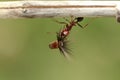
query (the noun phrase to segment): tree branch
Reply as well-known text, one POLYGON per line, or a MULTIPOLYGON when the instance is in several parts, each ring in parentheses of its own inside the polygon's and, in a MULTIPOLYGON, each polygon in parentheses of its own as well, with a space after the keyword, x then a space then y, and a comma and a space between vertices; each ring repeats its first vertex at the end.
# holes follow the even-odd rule
POLYGON ((77 16, 82 17, 98 17, 113 16, 117 16, 117 18, 119 17, 120 13, 120 9, 119 4, 120 6, 120 1, 9 1, 5 2, 0 2, 0 18, 33 18, 50 17, 61 17, 72 16, 79 17, 77 16))

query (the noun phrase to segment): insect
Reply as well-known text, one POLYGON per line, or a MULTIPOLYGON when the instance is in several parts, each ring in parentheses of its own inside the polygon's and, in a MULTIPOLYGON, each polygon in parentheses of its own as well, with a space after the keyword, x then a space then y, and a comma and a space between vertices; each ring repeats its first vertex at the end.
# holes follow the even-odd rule
POLYGON ((54 41, 49 44, 49 48, 54 49, 58 49, 59 47, 60 52, 65 56, 63 57, 67 57, 68 59, 71 50, 68 48, 68 44, 69 40, 68 42, 67 37, 68 36, 72 28, 72 27, 77 25, 81 27, 82 28, 83 28, 88 25, 83 26, 78 23, 81 22, 83 19, 83 17, 80 17, 74 18, 72 16, 70 21, 64 18, 68 23, 64 22, 55 21, 61 24, 65 24, 65 28, 64 26, 62 30, 61 28, 60 31, 56 33, 57 35, 57 40, 54 41))

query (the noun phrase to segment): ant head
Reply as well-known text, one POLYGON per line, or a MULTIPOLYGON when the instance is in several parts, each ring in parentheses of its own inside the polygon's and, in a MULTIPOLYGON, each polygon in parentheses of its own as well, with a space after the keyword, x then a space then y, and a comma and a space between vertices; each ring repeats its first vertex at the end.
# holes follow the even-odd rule
POLYGON ((85 18, 83 17, 78 17, 74 19, 78 20, 75 22, 80 22, 85 18))
POLYGON ((57 49, 58 47, 58 41, 57 40, 55 41, 50 43, 49 46, 50 49, 57 49))

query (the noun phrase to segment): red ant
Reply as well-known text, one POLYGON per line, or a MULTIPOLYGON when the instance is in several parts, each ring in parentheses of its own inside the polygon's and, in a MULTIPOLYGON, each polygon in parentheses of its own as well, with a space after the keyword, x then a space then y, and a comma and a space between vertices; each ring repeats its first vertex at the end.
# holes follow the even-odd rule
POLYGON ((70 23, 55 21, 62 24, 65 24, 65 27, 58 32, 57 33, 57 40, 49 44, 49 46, 51 49, 55 49, 59 48, 60 52, 66 57, 68 57, 68 54, 70 54, 70 50, 67 45, 68 43, 67 37, 69 34, 69 33, 73 26, 76 26, 76 24, 82 28, 86 27, 88 25, 82 26, 78 23, 81 22, 83 19, 83 17, 78 17, 73 19, 73 16, 71 19, 71 21, 70 21, 66 19, 65 20, 70 23))

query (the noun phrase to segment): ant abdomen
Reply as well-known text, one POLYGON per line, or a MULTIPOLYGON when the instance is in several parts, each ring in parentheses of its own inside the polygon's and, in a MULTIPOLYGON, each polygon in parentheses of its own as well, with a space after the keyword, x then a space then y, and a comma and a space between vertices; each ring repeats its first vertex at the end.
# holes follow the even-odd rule
POLYGON ((80 22, 85 18, 83 17, 78 17, 74 19, 78 20, 75 22, 80 22))

